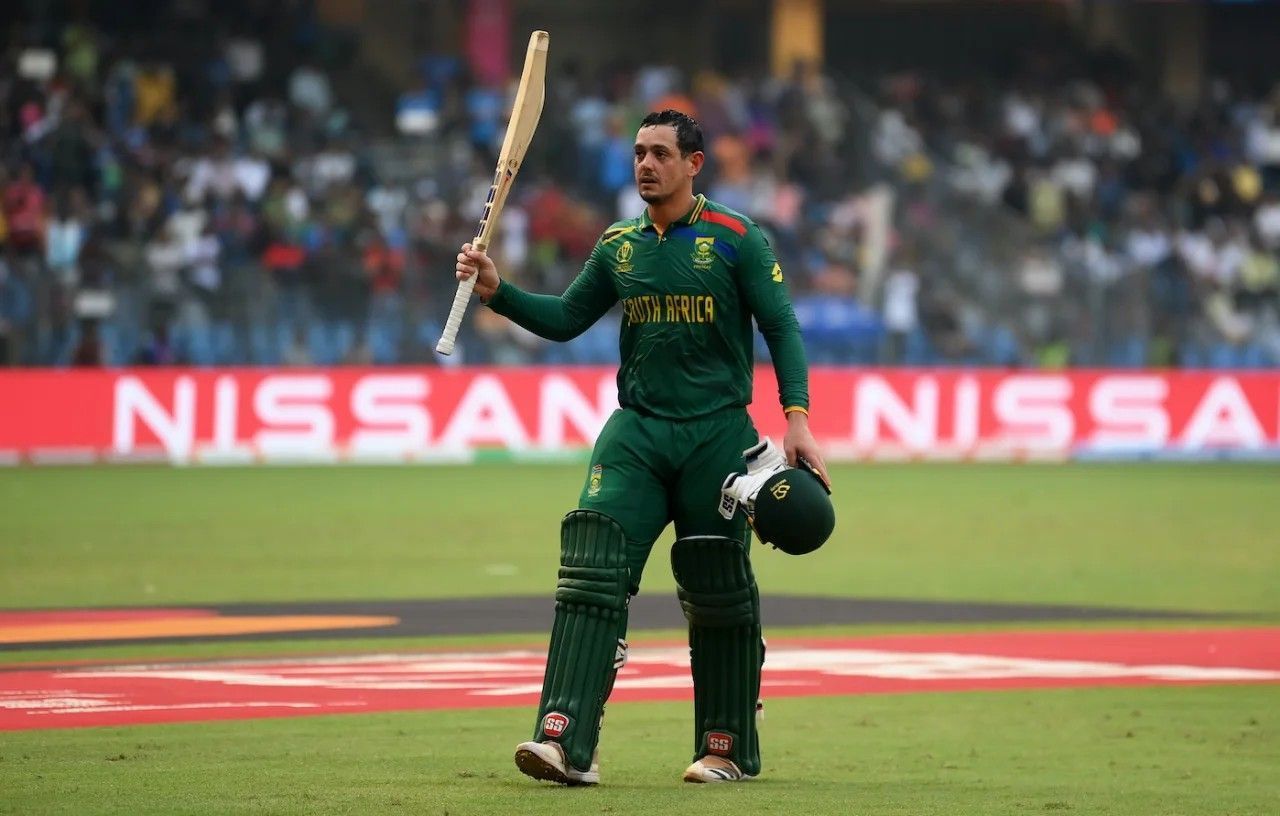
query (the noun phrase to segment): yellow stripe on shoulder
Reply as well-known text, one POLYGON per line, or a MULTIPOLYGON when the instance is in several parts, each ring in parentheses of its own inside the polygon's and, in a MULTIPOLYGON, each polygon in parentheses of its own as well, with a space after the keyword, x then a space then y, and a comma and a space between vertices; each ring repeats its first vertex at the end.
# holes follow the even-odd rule
POLYGON ((689 218, 689 222, 692 223, 696 222, 706 207, 707 200, 705 196, 700 194, 695 204, 695 207, 689 218))
POLYGON ((635 230, 637 228, 633 225, 619 228, 611 228, 605 231, 601 239, 603 245, 620 236, 635 230))

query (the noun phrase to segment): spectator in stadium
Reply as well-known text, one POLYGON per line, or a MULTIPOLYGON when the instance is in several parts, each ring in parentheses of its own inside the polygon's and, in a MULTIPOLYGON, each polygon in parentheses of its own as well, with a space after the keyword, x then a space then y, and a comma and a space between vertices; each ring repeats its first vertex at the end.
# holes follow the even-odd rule
POLYGON ((74 367, 101 367, 104 363, 104 354, 99 335, 99 324, 97 320, 86 319, 81 320, 78 333, 79 338, 71 356, 70 365, 74 367))
POLYGON ((22 348, 21 342, 32 315, 32 297, 27 284, 14 273, 13 253, 10 248, 0 260, 0 365, 15 365, 21 360, 22 348))
POLYGON ((886 332, 886 339, 883 362, 890 364, 902 364, 907 362, 908 345, 919 324, 917 299, 920 283, 915 268, 913 252, 900 251, 886 277, 883 289, 883 320, 886 332))
POLYGON ((2 204, 7 233, 7 240, 19 259, 27 259, 42 253, 44 247, 46 194, 36 181, 34 169, 31 163, 23 162, 17 177, 4 186, 2 204))

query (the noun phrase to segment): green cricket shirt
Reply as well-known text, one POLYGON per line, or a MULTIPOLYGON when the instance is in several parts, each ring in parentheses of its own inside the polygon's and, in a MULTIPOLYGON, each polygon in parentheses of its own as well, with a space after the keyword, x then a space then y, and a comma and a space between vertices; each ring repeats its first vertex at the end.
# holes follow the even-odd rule
POLYGON ((543 338, 564 342, 580 334, 620 301, 623 309, 620 339, 619 404, 668 419, 690 419, 732 406, 745 406, 751 402, 753 373, 753 316, 766 340, 776 370, 782 407, 808 409, 807 367, 799 331, 781 269, 760 228, 744 216, 698 195, 690 212, 660 233, 647 214, 613 224, 604 232, 578 276, 561 296, 531 294, 503 280, 487 306, 543 338))

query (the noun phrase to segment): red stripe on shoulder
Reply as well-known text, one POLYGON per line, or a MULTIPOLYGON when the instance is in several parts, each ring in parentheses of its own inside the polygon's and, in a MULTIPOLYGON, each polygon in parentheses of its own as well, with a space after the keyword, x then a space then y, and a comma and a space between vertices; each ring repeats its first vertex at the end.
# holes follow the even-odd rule
POLYGON ((722 213, 710 211, 704 211, 701 215, 700 220, 718 224, 731 230, 740 236, 746 235, 747 228, 744 223, 733 217, 722 213))

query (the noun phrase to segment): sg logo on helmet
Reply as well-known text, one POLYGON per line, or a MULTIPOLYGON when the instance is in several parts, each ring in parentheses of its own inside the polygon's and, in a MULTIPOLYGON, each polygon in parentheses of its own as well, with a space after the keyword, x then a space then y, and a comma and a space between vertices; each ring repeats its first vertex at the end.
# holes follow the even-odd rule
POLYGON ((783 479, 776 483, 770 490, 770 491, 774 498, 780 501, 786 498, 791 489, 787 480, 783 479))

